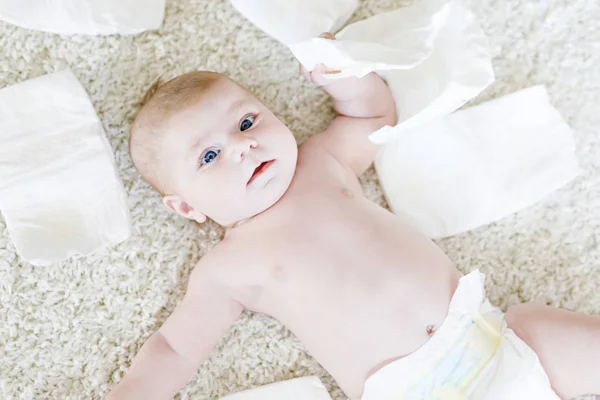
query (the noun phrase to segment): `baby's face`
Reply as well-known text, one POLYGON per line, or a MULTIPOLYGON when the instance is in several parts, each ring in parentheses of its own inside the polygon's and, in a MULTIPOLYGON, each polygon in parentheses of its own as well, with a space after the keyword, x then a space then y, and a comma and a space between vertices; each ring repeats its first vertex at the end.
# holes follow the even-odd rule
POLYGON ((172 193, 167 193, 163 200, 168 207, 187 217, 201 222, 207 217, 226 227, 260 213, 270 207, 281 198, 291 183, 295 171, 297 158, 297 144, 293 135, 287 127, 251 93, 229 80, 223 78, 201 95, 199 99, 175 114, 166 122, 165 131, 159 152, 161 174, 167 178, 172 193))

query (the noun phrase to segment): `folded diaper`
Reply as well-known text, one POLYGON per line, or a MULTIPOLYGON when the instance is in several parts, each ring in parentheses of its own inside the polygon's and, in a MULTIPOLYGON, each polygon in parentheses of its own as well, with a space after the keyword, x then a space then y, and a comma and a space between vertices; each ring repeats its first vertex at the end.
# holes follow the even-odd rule
POLYGON ((404 217, 414 227, 430 237, 442 237, 460 233, 490 223, 529 206, 576 177, 579 172, 572 132, 559 113, 549 103, 547 94, 543 86, 536 86, 454 113, 446 117, 406 132, 383 148, 375 162, 382 188, 393 212, 404 217))
POLYGON ((232 5, 255 25, 280 42, 287 46, 316 36, 324 32, 333 32, 339 30, 351 16, 358 4, 358 0, 235 0, 231 0, 232 5))
POLYGON ((101 124, 85 91, 69 70, 37 78, 0 90, 0 207, 16 249, 23 258, 36 265, 47 265, 75 254, 87 255, 98 249, 124 241, 130 234, 130 217, 124 190, 116 170, 110 145, 106 138, 101 124))
POLYGON ((164 14, 165 0, 0 0, 0 20, 26 28, 61 34, 135 34, 147 30, 157 29, 161 26, 164 14))
POLYGON ((332 400, 326 389, 318 377, 313 376, 299 378, 278 382, 249 390, 232 394, 221 398, 221 400, 313 400, 332 400))

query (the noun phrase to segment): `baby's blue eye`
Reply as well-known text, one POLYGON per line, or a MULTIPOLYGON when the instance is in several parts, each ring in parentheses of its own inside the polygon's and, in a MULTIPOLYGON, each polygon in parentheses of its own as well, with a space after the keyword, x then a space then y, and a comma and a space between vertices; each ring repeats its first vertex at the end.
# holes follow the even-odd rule
POLYGON ((240 126, 240 130, 243 131, 244 131, 250 128, 253 124, 255 117, 253 116, 248 116, 241 122, 240 126))
POLYGON ((201 166, 210 163, 215 160, 218 155, 219 155, 220 151, 219 149, 211 149, 204 153, 200 161, 201 166))

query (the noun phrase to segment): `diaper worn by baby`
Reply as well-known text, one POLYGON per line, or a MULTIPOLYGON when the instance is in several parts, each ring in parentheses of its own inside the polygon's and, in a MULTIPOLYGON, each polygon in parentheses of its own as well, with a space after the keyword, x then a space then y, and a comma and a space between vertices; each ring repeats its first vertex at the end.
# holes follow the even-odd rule
POLYGON ((362 400, 530 400, 558 400, 559 398, 552 389, 548 378, 535 352, 506 326, 503 313, 488 302, 484 292, 484 275, 477 270, 462 278, 450 304, 448 315, 433 337, 417 351, 386 366, 367 379, 362 400))
POLYGON ((231 394, 220 399, 221 400, 279 400, 283 399, 288 400, 331 400, 327 390, 319 378, 315 376, 308 376, 278 382, 231 394))

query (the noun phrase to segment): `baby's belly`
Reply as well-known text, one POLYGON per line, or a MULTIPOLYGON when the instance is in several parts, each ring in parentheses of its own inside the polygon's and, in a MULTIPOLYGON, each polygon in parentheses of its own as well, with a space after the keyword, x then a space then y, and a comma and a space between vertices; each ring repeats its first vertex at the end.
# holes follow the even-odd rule
POLYGON ((266 294, 262 311, 271 315, 290 328, 307 349, 336 380, 349 397, 359 399, 362 393, 364 383, 368 376, 392 360, 410 354, 424 344, 444 319, 460 275, 455 269, 447 265, 440 265, 420 270, 399 268, 396 272, 391 274, 373 272, 370 282, 359 282, 347 277, 342 277, 336 282, 314 282, 308 294, 306 285, 298 282, 280 286, 282 292, 266 294), (377 279, 386 279, 380 283, 377 279))
POLYGON ((423 345, 444 319, 460 276, 453 264, 434 243, 414 232, 394 215, 365 200, 355 198, 347 200, 341 199, 334 204, 323 202, 313 212, 313 218, 289 218, 286 224, 292 228, 271 239, 262 253, 269 254, 269 259, 259 271, 253 271, 250 295, 244 296, 251 301, 243 303, 249 308, 275 317, 292 330, 309 351, 337 381, 349 397, 360 398, 367 376, 391 360, 408 355, 423 345))

